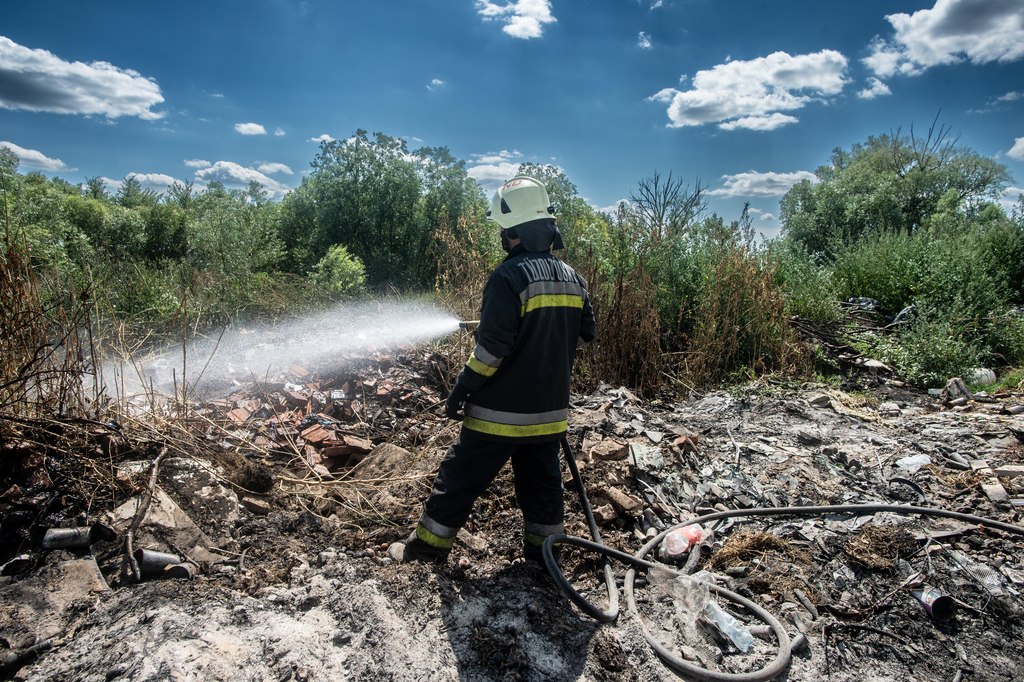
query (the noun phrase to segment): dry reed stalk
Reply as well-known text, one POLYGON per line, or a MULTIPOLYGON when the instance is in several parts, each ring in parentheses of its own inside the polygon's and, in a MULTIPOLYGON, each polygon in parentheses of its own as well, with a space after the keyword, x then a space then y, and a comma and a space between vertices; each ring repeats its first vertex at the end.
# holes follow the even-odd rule
POLYGON ((773 284, 774 265, 763 261, 752 248, 733 242, 724 234, 717 237, 717 255, 712 275, 707 280, 698 305, 691 352, 688 358, 686 380, 697 387, 718 384, 730 378, 754 378, 760 374, 778 371, 789 373, 806 368, 806 359, 793 329, 787 319, 782 291, 773 284))
POLYGON ((578 266, 578 270, 588 283, 588 292, 594 310, 597 326, 597 339, 592 343, 580 348, 576 354, 579 368, 573 380, 579 390, 590 390, 600 381, 626 386, 651 395, 661 386, 662 370, 662 356, 660 344, 660 323, 656 306, 655 287, 642 260, 627 276, 617 275, 610 280, 604 276, 594 255, 591 251, 578 266))
POLYGON ((23 415, 85 413, 85 402, 81 377, 91 370, 78 331, 87 320, 88 293, 76 295, 72 286, 66 286, 59 277, 59 267, 55 267, 56 281, 48 294, 57 303, 48 309, 43 303, 36 271, 24 231, 12 218, 8 204, 7 176, 0 176, 0 188, 3 192, 5 229, 0 260, 0 410, 23 415))

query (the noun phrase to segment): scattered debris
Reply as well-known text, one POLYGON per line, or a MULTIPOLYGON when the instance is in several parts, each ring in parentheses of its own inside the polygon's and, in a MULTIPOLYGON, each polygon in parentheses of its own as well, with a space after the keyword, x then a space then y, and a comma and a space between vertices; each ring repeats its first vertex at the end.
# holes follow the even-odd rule
MULTIPOLYGON (((174 428, 87 425, 75 451, 72 427, 1 422, 3 457, 15 467, 1 487, 0 600, 16 606, 0 615, 0 663, 38 680, 237 676, 239 660, 253 679, 333 678, 675 680, 629 617, 603 627, 580 615, 537 566, 521 560, 522 523, 509 470, 504 470, 477 503, 444 567, 401 563, 398 548, 417 520, 437 466, 459 426, 440 417, 449 363, 441 353, 383 350, 322 365, 296 362, 280 375, 258 379, 235 374, 218 397, 192 405, 180 414, 149 412, 174 428), (137 517, 133 554, 143 581, 130 579, 123 539, 137 517), (45 531, 88 540, 84 546, 46 547, 45 531), (72 461, 62 452, 92 453, 72 461)), ((572 399, 569 433, 605 545, 630 554, 678 523, 715 511, 826 505, 926 504, 1021 525, 1024 423, 1011 410, 1024 404, 1021 394, 939 396, 951 404, 912 390, 851 352, 848 365, 862 367, 843 388, 759 381, 731 393, 718 391, 680 401, 669 395, 646 400, 608 384, 572 399)), ((1024 567, 1021 536, 944 519, 868 511, 822 516, 743 516, 710 522, 674 567, 742 595, 777 618, 790 636, 789 680, 890 678, 953 679, 1014 679, 1024 676, 1024 567)), ((741 607, 668 587, 650 572, 637 578, 638 614, 665 646, 702 667, 725 673, 757 671, 775 653, 776 635, 741 607), (740 642, 704 618, 704 604, 717 603, 740 642)), ((603 589, 599 563, 588 550, 566 545, 562 569, 582 593, 603 589)), ((588 536, 577 498, 567 491, 566 533, 588 536)))

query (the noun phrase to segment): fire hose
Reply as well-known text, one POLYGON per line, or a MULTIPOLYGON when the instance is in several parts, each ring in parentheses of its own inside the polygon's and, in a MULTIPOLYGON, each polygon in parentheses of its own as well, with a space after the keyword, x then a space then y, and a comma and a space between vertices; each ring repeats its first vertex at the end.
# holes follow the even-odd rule
POLYGON ((789 515, 820 516, 833 513, 869 513, 888 512, 904 515, 914 514, 955 519, 1005 532, 1024 536, 1024 527, 973 515, 927 507, 879 504, 853 504, 804 507, 756 508, 712 513, 679 523, 658 534, 632 555, 604 546, 568 439, 563 437, 561 445, 568 466, 571 472, 593 541, 562 534, 549 536, 542 547, 543 560, 554 581, 570 600, 585 613, 600 622, 613 622, 618 616, 618 594, 609 560, 613 558, 628 565, 623 585, 629 610, 640 626, 643 636, 663 661, 678 673, 709 682, 765 682, 781 674, 790 662, 790 640, 782 624, 764 609, 738 594, 709 583, 708 588, 720 596, 742 606, 769 626, 775 633, 778 640, 778 652, 774 660, 759 670, 745 673, 721 673, 692 664, 675 655, 657 641, 639 615, 634 594, 635 568, 660 568, 675 576, 686 575, 665 565, 652 562, 644 558, 671 532, 683 527, 737 516, 784 516, 789 515), (552 547, 556 544, 573 545, 600 553, 610 607, 603 610, 587 601, 567 580, 555 560, 552 547))

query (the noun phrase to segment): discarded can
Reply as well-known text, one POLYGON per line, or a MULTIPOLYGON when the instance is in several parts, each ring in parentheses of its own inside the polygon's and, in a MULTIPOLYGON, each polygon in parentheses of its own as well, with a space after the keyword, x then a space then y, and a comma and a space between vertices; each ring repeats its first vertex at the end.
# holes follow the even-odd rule
POLYGON ((43 538, 43 547, 47 549, 82 549, 87 548, 91 545, 92 539, 92 528, 88 527, 81 527, 77 528, 53 528, 47 529, 43 538))
POLYGON ((168 565, 163 570, 163 577, 167 579, 182 579, 191 580, 194 575, 194 570, 191 564, 185 563, 178 563, 180 564, 168 565))
POLYGON ((952 620, 956 615, 958 607, 953 598, 940 592, 936 588, 928 586, 923 586, 922 589, 913 591, 910 593, 924 605, 926 611, 933 620, 940 622, 946 622, 952 620))
POLYGON ((178 555, 150 550, 138 549, 132 554, 139 566, 140 572, 144 575, 148 575, 163 574, 167 567, 180 564, 182 560, 178 555))

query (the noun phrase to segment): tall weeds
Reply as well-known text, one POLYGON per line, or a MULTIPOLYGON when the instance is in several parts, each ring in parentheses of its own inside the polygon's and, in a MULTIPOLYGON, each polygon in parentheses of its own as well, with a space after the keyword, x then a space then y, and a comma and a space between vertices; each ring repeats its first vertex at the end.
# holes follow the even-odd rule
POLYGON ((784 295, 774 283, 775 264, 765 258, 749 242, 743 243, 727 230, 718 230, 709 235, 713 256, 698 303, 691 353, 687 356, 684 374, 688 382, 694 386, 716 385, 725 381, 753 378, 768 372, 796 372, 806 367, 806 357, 786 317, 784 295))
POLYGON ((92 368, 91 343, 79 337, 80 330, 88 330, 88 294, 84 292, 76 296, 72 284, 56 279, 57 288, 68 295, 51 296, 52 303, 44 307, 30 250, 23 230, 12 210, 11 175, 4 173, 0 175, 0 190, 3 194, 4 237, 0 257, 0 411, 21 415, 84 413, 87 405, 81 377, 92 368))
POLYGON ((596 341, 578 350, 575 382, 580 390, 589 390, 599 381, 628 386, 649 394, 655 392, 661 384, 662 372, 662 354, 659 340, 660 332, 655 286, 642 260, 627 275, 620 272, 611 276, 604 274, 591 250, 577 268, 588 283, 588 291, 595 315, 598 333, 596 341))

